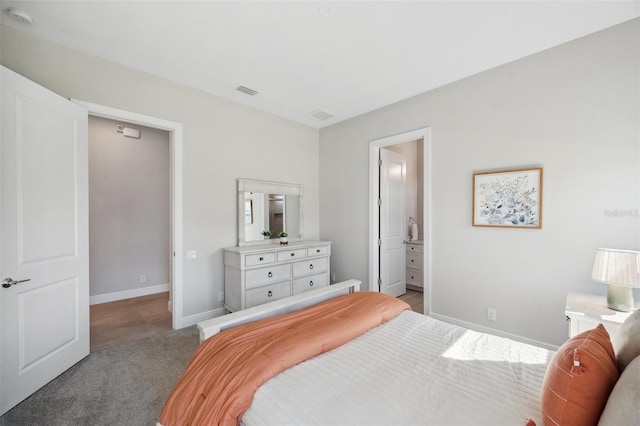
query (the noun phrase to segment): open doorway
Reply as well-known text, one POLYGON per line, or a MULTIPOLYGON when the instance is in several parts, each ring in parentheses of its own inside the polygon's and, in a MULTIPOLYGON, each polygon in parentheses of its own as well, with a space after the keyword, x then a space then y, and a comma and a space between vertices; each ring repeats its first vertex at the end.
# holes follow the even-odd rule
POLYGON ((172 315, 172 329, 180 329, 192 325, 197 321, 191 317, 184 318, 183 305, 183 271, 184 267, 183 234, 183 124, 160 118, 75 99, 71 100, 86 109, 90 116, 101 117, 167 131, 170 135, 170 174, 171 178, 170 187, 171 246, 170 250, 171 262, 171 270, 170 289, 168 307, 172 315))
MULTIPOLYGON (((370 142, 370 272, 369 291, 385 291, 385 281, 392 270, 404 272, 406 289, 411 293, 402 297, 411 297, 415 305, 421 305, 425 315, 430 313, 430 265, 431 259, 430 206, 430 129, 426 128, 376 140, 370 142), (385 218, 380 207, 384 204, 382 196, 386 178, 381 167, 381 153, 392 151, 400 154, 407 160, 402 212, 403 257, 395 255, 385 258, 385 218)), ((396 203, 399 197, 390 197, 389 201, 396 203)))
POLYGON ((168 131, 100 117, 89 116, 89 246, 90 268, 90 346, 92 352, 154 335, 172 328, 172 317, 169 307, 171 281, 171 198, 170 135, 168 131))

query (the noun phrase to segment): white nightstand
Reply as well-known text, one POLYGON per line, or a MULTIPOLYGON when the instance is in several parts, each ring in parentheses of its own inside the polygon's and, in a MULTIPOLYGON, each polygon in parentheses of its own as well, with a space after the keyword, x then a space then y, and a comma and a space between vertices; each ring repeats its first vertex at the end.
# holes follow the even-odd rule
MULTIPOLYGON (((621 312, 607 308, 606 296, 599 296, 585 293, 573 292, 569 292, 567 296, 566 303, 565 313, 569 322, 569 336, 572 337, 582 332, 595 328, 601 322, 611 337, 614 335, 626 318, 630 316, 632 312, 621 312)), ((639 304, 636 301, 636 309, 640 308, 639 304)))

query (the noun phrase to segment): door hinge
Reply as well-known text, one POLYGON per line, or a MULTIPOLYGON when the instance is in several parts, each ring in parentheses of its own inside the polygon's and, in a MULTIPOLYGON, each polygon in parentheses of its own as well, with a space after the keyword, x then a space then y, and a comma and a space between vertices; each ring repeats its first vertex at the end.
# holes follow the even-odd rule
POLYGON ((380 246, 381 246, 381 239, 378 239, 377 241, 377 245, 380 246))
POLYGON ((382 205, 381 199, 378 199, 377 201, 377 205, 380 206, 381 206, 381 203, 382 205))
POLYGON ((382 166, 382 161, 380 158, 378 161, 378 166, 382 166))

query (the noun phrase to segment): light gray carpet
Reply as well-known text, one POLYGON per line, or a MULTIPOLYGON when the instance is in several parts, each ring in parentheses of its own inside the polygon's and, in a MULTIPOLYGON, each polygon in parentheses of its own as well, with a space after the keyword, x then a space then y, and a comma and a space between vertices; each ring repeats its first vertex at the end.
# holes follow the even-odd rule
POLYGON ((166 331, 158 336, 129 343, 93 353, 41 389, 0 418, 0 425, 45 425, 49 426, 66 425, 105 425, 150 426, 155 425, 165 400, 184 370, 199 343, 197 330, 195 326, 177 331, 166 331))

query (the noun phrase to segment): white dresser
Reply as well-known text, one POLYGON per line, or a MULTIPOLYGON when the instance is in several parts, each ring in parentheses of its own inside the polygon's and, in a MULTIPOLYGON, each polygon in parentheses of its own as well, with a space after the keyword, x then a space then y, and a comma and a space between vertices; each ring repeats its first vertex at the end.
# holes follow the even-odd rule
POLYGON ((408 288, 415 290, 423 291, 424 286, 423 283, 423 251, 424 245, 422 240, 407 241, 406 248, 407 249, 406 258, 407 267, 406 274, 406 283, 408 288))
POLYGON ((324 241, 295 241, 285 245, 274 244, 224 248, 225 282, 225 309, 231 312, 244 309, 321 287, 329 285, 330 257, 331 243, 324 241))

